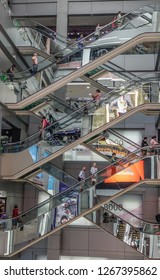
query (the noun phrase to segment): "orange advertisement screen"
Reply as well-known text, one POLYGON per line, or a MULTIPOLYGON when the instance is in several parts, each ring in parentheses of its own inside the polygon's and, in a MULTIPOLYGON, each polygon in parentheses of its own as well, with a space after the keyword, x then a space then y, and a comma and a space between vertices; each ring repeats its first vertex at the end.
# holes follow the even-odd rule
POLYGON ((139 182, 139 181, 144 179, 144 160, 137 162, 126 168, 122 170, 121 171, 122 167, 119 166, 113 167, 117 169, 114 171, 119 172, 113 175, 111 175, 112 173, 112 167, 106 170, 107 171, 103 173, 102 176, 106 177, 110 177, 104 180, 104 183, 108 183, 125 182, 139 182))

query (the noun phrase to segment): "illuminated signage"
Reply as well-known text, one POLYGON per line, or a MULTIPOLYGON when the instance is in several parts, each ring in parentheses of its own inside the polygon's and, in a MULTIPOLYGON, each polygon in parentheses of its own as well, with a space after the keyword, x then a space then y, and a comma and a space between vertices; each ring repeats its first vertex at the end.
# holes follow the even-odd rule
POLYGON ((111 176, 112 168, 107 168, 105 172, 101 175, 104 177, 108 177, 104 180, 104 183, 108 183, 125 182, 139 182, 140 180, 144 180, 144 164, 143 160, 142 160, 138 162, 133 164, 122 170, 123 167, 121 166, 116 166, 116 171, 117 173, 111 176))

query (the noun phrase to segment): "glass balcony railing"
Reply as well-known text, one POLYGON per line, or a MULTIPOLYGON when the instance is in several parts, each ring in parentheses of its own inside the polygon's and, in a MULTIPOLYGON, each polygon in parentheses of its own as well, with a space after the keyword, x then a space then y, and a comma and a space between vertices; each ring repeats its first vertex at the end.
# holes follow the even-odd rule
POLYGON ((139 218, 130 212, 126 210, 120 205, 117 204, 110 200, 109 205, 109 211, 108 208, 108 204, 106 204, 97 211, 92 212, 92 215, 87 215, 86 218, 101 227, 102 229, 111 234, 135 250, 142 254, 146 257, 150 259, 159 259, 160 257, 159 242, 160 224, 148 222, 139 218))
MULTIPOLYGON (((94 206, 91 207, 90 202, 92 195, 93 187, 91 177, 87 177, 86 179, 52 197, 30 210, 22 214, 18 217, 14 219, 5 219, 2 221, 4 229, 0 234, 4 233, 6 242, 1 250, 1 255, 7 255, 16 253, 22 250, 24 246, 29 246, 30 242, 35 242, 42 238, 52 233, 56 230, 68 224, 79 217, 87 215, 111 199, 106 198, 102 201, 96 200, 94 206)), ((137 157, 132 160, 128 158, 128 166, 126 167, 119 162, 115 175, 109 176, 113 165, 108 166, 95 174, 97 179, 96 188, 97 188, 99 184, 103 182, 110 185, 111 181, 115 183, 114 188, 117 197, 123 193, 134 188, 140 184, 149 183, 153 184, 158 183, 159 171, 159 156, 155 155, 141 158, 137 153, 137 157), (128 186, 120 183, 119 178, 121 176, 128 175, 128 170, 132 169, 139 174, 135 182, 131 174, 132 180, 128 182, 128 186), (147 166, 147 173, 145 170, 145 166, 147 166)), ((112 199, 114 199, 113 195, 112 199)))

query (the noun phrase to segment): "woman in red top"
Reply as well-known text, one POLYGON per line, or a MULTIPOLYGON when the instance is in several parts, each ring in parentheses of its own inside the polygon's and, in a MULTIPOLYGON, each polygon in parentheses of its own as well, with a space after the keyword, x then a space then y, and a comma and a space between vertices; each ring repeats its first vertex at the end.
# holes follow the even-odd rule
POLYGON ((111 28, 111 30, 114 30, 117 26, 116 27, 117 22, 116 21, 117 17, 115 15, 112 19, 111 28))
POLYGON ((96 108, 97 107, 100 105, 101 93, 99 89, 98 88, 94 94, 92 94, 93 102, 97 103, 96 104, 96 108))
POLYGON ((12 209, 12 214, 13 222, 12 220, 13 224, 13 228, 16 228, 17 226, 18 219, 16 218, 20 215, 18 205, 15 204, 13 210, 12 209))

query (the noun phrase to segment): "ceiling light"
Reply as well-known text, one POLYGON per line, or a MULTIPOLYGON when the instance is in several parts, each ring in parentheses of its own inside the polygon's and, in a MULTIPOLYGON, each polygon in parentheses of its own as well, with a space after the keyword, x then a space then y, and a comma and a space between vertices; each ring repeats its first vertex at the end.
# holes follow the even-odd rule
POLYGON ((91 86, 87 86, 87 89, 91 88, 89 87, 91 86))
POLYGON ((92 95, 90 92, 89 95, 92 95))

